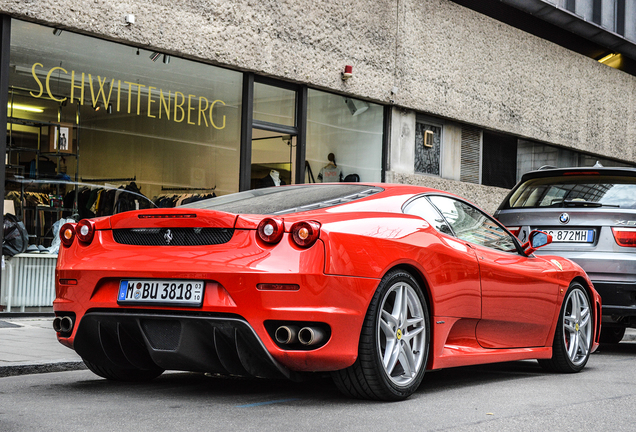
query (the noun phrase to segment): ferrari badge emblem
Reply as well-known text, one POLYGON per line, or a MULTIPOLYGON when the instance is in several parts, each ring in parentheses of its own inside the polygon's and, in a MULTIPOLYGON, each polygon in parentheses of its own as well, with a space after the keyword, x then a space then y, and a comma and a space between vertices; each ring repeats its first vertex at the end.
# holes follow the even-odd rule
POLYGON ((559 217, 559 221, 563 224, 567 224, 570 220, 570 215, 569 217, 568 213, 562 213, 559 217))
POLYGON ((575 325, 575 329, 578 333, 579 329, 579 325, 577 322, 575 325))
POLYGON ((402 332, 400 328, 399 330, 398 328, 397 333, 396 335, 398 340, 401 340, 402 336, 402 332))
POLYGON ((166 240, 166 244, 170 244, 170 243, 173 239, 173 237, 170 229, 169 229, 165 232, 164 237, 165 242, 166 240))
POLYGON ((559 270, 563 270, 563 268, 560 262, 555 259, 552 259, 551 261, 555 266, 559 268, 559 270))

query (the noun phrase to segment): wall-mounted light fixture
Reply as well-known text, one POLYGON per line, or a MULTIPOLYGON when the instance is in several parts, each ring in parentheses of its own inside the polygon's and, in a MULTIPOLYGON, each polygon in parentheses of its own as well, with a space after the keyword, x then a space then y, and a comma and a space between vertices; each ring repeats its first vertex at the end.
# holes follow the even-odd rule
POLYGON ((342 79, 345 80, 346 80, 352 77, 353 76, 352 67, 351 65, 346 65, 344 71, 343 73, 342 71, 342 79))
POLYGON ((60 36, 62 34, 62 30, 58 28, 56 28, 53 30, 53 34, 56 36, 60 36))
POLYGON ((165 64, 169 64, 170 62, 170 55, 164 54, 163 57, 163 63, 165 64))
POLYGON ((152 53, 149 58, 154 62, 159 58, 161 54, 157 52, 152 52, 152 53))
POLYGON ((424 137, 423 144, 425 147, 432 148, 433 146, 434 132, 430 130, 426 130, 424 133, 424 137))
POLYGON ((135 15, 133 14, 126 14, 124 18, 126 24, 131 25, 135 23, 135 15))
POLYGON ((614 68, 619 69, 622 67, 623 63, 623 58, 621 54, 619 53, 611 53, 599 59, 598 62, 614 68))

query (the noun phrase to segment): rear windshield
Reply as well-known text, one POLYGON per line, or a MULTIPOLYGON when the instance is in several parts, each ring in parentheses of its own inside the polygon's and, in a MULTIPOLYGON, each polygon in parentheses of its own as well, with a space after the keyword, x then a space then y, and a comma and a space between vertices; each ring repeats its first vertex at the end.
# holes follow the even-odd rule
POLYGON ((383 190, 382 188, 365 185, 337 184, 295 185, 252 190, 218 197, 187 204, 181 207, 209 209, 238 214, 250 214, 277 215, 312 210, 329 207, 339 204, 346 203, 372 195, 383 190))
POLYGON ((574 175, 531 179, 523 183, 511 193, 500 209, 521 208, 566 207, 608 207, 630 209, 636 208, 636 177, 606 176, 574 175))

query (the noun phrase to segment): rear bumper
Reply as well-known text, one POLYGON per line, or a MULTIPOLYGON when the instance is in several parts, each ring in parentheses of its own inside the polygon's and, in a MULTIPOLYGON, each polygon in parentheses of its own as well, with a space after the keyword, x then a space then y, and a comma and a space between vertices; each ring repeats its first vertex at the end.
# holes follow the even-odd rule
MULTIPOLYGON (((69 334, 58 333, 59 341, 94 363, 100 364, 91 353, 94 347, 102 355, 110 353, 117 357, 120 347, 110 351, 110 345, 117 345, 129 334, 134 334, 138 345, 142 342, 153 363, 164 369, 225 372, 216 367, 208 351, 223 341, 234 346, 253 345, 258 353, 263 347, 276 362, 292 372, 312 372, 338 370, 351 366, 357 357, 359 337, 368 304, 379 282, 374 279, 318 275, 260 274, 251 273, 233 274, 189 274, 196 279, 208 278, 202 306, 197 308, 121 305, 116 302, 120 277, 103 277, 103 272, 76 272, 58 269, 58 278, 75 278, 79 284, 71 286, 58 286, 54 309, 58 316, 73 315, 76 326, 69 334), (291 346, 284 348, 277 344, 268 325, 272 323, 315 323, 330 329, 326 344, 310 350, 291 346), (181 344, 177 350, 171 345, 164 351, 160 345, 153 345, 151 335, 143 330, 146 323, 166 320, 166 329, 179 328, 179 340, 190 345, 202 344, 200 351, 190 346, 183 352, 181 344), (295 283, 301 288, 297 291, 261 291, 256 288, 258 283, 295 283), (197 362, 195 354, 201 354, 202 362, 197 362)), ((262 376, 243 365, 249 375, 262 376)), ((174 275, 167 272, 164 280, 174 275)), ((142 279, 151 275, 142 272, 142 279)))
POLYGON ((623 282, 593 281, 594 287, 601 296, 603 304, 603 315, 615 317, 617 319, 620 317, 636 317, 636 283, 628 282, 623 282))
POLYGON ((207 372, 267 378, 296 378, 295 374, 283 366, 271 356, 251 326, 242 317, 205 314, 190 315, 171 311, 148 313, 132 310, 112 311, 89 311, 80 321, 75 337, 74 348, 81 357, 99 366, 129 369, 157 369, 207 372))

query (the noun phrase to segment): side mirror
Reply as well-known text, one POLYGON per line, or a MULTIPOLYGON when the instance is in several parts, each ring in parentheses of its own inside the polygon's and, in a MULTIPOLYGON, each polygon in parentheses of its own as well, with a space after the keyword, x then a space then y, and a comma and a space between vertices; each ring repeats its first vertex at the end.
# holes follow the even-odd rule
POLYGON ((552 236, 545 232, 537 230, 533 230, 529 235, 528 242, 524 243, 522 247, 526 255, 530 255, 539 248, 547 245, 552 243, 552 236))

